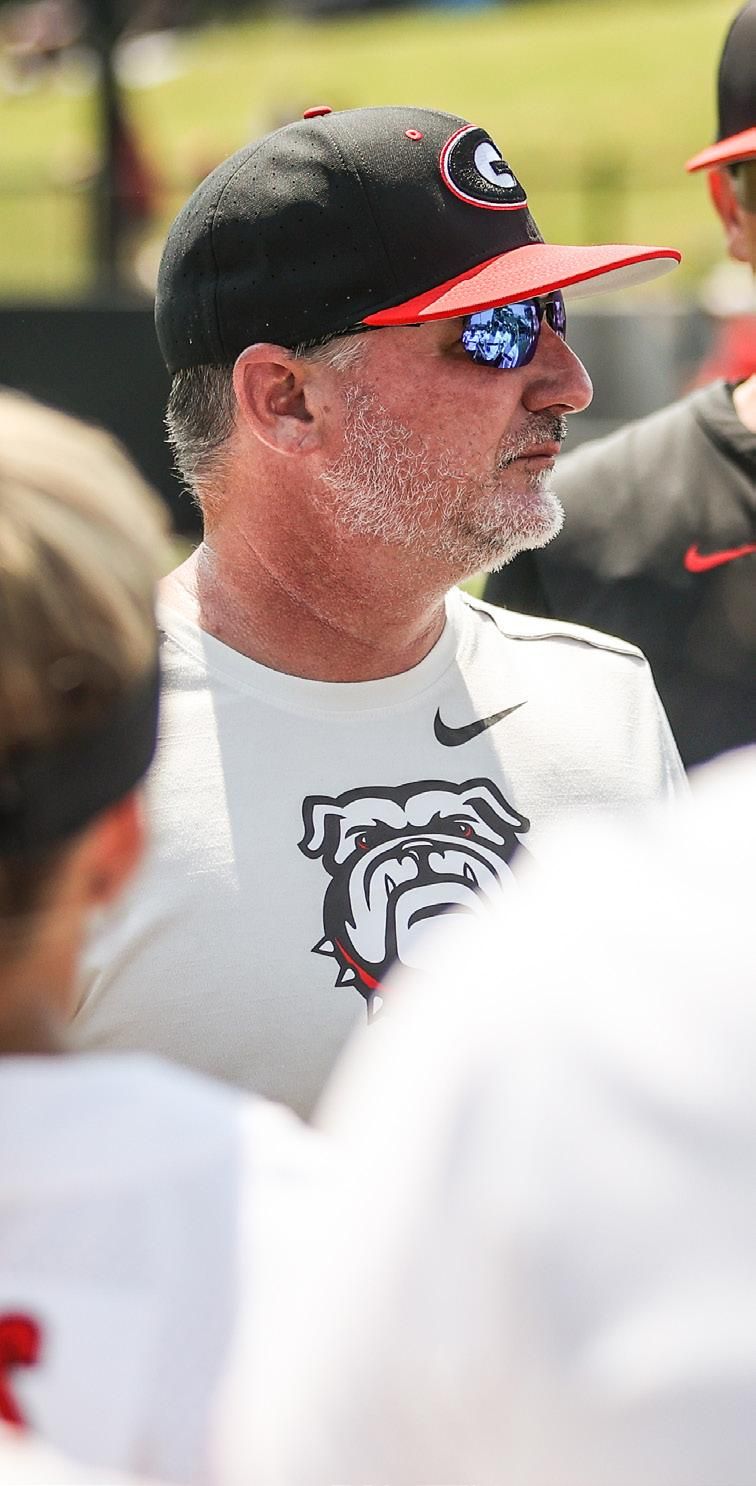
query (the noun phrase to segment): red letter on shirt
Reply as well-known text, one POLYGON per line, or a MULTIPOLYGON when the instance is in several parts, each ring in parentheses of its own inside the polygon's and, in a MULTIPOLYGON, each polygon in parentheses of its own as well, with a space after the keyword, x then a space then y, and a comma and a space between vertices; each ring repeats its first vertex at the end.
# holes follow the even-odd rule
POLYGON ((0 1419, 18 1427, 24 1427, 26 1422, 11 1390, 8 1371, 17 1366, 30 1366, 36 1363, 40 1354, 41 1332, 37 1323, 28 1317, 20 1314, 6 1314, 0 1317, 0 1419))

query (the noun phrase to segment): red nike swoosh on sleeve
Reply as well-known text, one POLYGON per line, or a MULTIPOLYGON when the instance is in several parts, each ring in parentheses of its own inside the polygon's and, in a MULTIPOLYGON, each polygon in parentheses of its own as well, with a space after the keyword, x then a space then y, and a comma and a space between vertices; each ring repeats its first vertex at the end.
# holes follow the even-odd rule
POLYGON ((756 553, 756 542, 735 548, 707 554, 701 554, 697 544, 691 545, 686 552, 683 560, 685 569, 692 573, 703 573, 747 555, 756 553))

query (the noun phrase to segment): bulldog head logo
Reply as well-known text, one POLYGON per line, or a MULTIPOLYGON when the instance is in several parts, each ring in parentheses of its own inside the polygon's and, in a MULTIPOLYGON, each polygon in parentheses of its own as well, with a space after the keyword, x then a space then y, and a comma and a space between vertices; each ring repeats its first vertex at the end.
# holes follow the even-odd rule
POLYGON ((378 787, 353 790, 336 797, 310 796, 303 803, 304 833, 299 849, 310 858, 321 858, 331 880, 324 895, 323 934, 312 952, 333 957, 338 965, 337 985, 353 983, 371 1006, 385 973, 397 959, 409 967, 422 961, 419 940, 427 920, 450 909, 474 909, 481 898, 494 898, 510 873, 508 863, 521 835, 529 830, 529 821, 511 807, 495 784, 483 778, 457 785, 439 781, 421 781, 396 789, 378 787))

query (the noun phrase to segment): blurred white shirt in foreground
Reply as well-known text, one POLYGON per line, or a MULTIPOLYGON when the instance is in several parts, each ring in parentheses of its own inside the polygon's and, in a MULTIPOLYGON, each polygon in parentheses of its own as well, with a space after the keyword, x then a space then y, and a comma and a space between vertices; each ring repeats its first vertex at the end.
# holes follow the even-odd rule
POLYGON ((447 925, 434 968, 409 990, 395 985, 393 1013, 353 1046, 321 1117, 345 1152, 350 1172, 341 1213, 331 1216, 328 1245, 314 1254, 307 1284, 284 1297, 254 1403, 240 1356, 226 1390, 221 1417, 223 1483, 248 1483, 252 1461, 267 1486, 320 1486, 324 1483, 383 1486, 753 1486, 756 1436, 756 991, 752 927, 756 890, 756 755, 755 749, 705 770, 692 803, 673 817, 625 832, 598 826, 560 834, 551 851, 549 873, 525 885, 515 927, 510 904, 506 922, 447 925))
POLYGON ((50 1449, 47 1445, 28 1435, 0 1423, 0 1480, 3 1486, 149 1486, 146 1481, 76 1465, 50 1449))

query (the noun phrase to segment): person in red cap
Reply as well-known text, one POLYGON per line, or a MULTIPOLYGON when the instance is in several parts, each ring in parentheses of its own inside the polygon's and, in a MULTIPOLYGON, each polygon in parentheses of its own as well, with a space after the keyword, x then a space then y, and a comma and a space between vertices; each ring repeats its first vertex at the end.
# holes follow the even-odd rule
POLYGON ((673 250, 637 245, 566 246, 544 243, 514 168, 484 128, 456 116, 411 106, 332 111, 323 106, 237 152, 199 186, 168 232, 155 305, 159 341, 173 380, 167 421, 179 468, 203 510, 204 542, 165 583, 161 615, 166 701, 160 757, 153 781, 154 849, 130 899, 93 942, 76 1025, 82 1044, 150 1047, 309 1111, 350 1028, 381 1010, 383 979, 393 962, 421 963, 429 925, 450 907, 475 912, 507 883, 518 844, 535 853, 548 822, 595 805, 609 812, 676 793, 684 778, 646 663, 633 647, 564 626, 501 615, 456 590, 459 579, 550 539, 562 519, 549 482, 568 416, 591 399, 588 375, 566 342, 565 297, 657 275, 678 261, 673 250))
MULTIPOLYGON (((575 451, 559 462, 554 485, 566 511, 565 531, 546 551, 529 551, 487 580, 485 599, 533 614, 555 615, 625 636, 647 654, 686 767, 756 739, 756 376, 745 371, 738 381, 718 380, 665 409, 575 451)), ((732 21, 721 57, 718 82, 719 139, 687 162, 688 171, 707 171, 712 201, 722 223, 729 255, 756 268, 756 0, 749 0, 732 21)))

